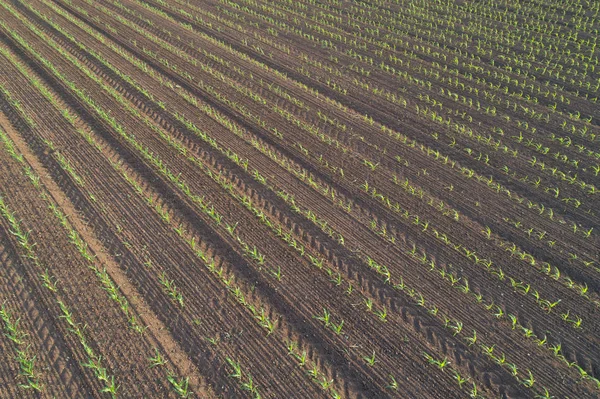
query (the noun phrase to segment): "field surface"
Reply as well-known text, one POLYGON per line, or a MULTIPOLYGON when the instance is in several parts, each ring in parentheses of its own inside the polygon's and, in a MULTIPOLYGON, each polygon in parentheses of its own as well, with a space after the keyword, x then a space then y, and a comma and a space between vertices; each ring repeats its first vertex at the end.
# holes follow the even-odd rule
POLYGON ((580 0, 507 1, 347 0, 0 0, 0 398, 244 398, 311 399, 598 398, 600 394, 600 52, 600 2, 580 0))

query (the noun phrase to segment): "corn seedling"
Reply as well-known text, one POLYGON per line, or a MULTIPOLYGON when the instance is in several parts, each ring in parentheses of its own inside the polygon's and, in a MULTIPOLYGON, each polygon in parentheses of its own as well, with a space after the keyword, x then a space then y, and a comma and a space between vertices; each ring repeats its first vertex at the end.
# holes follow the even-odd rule
POLYGON ((37 391, 41 391, 42 389, 39 379, 34 369, 36 357, 29 354, 29 345, 23 349, 22 348, 25 344, 26 333, 22 332, 19 327, 20 319, 13 320, 12 316, 6 307, 4 303, 0 309, 0 317, 3 321, 5 334, 4 334, 14 345, 15 353, 16 353, 15 357, 20 367, 20 375, 26 381, 18 385, 24 389, 31 389, 37 391))
POLYGON ((339 335, 339 333, 340 335, 344 324, 344 322, 343 320, 338 324, 331 323, 331 327, 334 332, 339 335))
POLYGON ((327 310, 328 309, 323 308, 323 315, 321 316, 314 316, 312 317, 323 322, 325 326, 325 327, 329 327, 331 323, 330 319, 331 315, 327 310))
POLYGON ((388 386, 385 388, 397 391, 399 387, 399 385, 394 376, 390 374, 389 376, 390 380, 390 382, 388 386))
POLYGON ((387 321, 387 315, 388 315, 386 307, 385 306, 380 310, 375 312, 378 317, 379 317, 380 321, 385 322, 387 321))
POLYGON ((455 330, 454 331, 453 335, 455 336, 461 332, 463 327, 463 323, 459 321, 455 321, 455 325, 449 327, 453 330, 455 330))
POLYGON ((368 311, 372 311, 373 307, 373 303, 372 299, 368 298, 366 298, 364 300, 365 306, 366 306, 368 311))
POLYGON ((423 351, 423 354, 425 358, 428 362, 430 364, 436 365, 440 370, 444 370, 450 363, 447 358, 446 356, 445 358, 441 360, 437 360, 427 353, 423 351))
POLYGON ((166 364, 166 361, 162 356, 158 348, 155 348, 155 356, 153 357, 149 357, 148 359, 150 363, 150 367, 153 368, 151 367, 161 366, 166 364))
POLYGON ((183 296, 178 290, 173 280, 169 280, 165 271, 159 275, 159 280, 165 292, 169 297, 183 308, 184 304, 183 296))
POLYGON ((170 382, 172 387, 179 397, 184 398, 189 398, 192 394, 188 387, 189 383, 189 377, 183 377, 179 380, 177 380, 176 376, 170 372, 167 376, 168 381, 170 382))
POLYGON ((44 272, 44 273, 40 274, 40 277, 42 281, 43 286, 49 289, 50 291, 55 292, 57 291, 57 281, 55 277, 49 275, 48 270, 47 268, 44 272))
POLYGON ((376 359, 376 354, 374 350, 371 356, 363 356, 363 360, 365 360, 369 366, 373 367, 377 360, 376 359))
POLYGON ((273 269, 270 271, 273 276, 274 277, 279 281, 281 281, 282 276, 281 267, 279 266, 278 265, 277 269, 273 269))
POLYGON ((537 399, 551 399, 555 397, 551 395, 550 395, 549 391, 544 386, 543 391, 545 391, 541 394, 538 394, 534 397, 537 399))

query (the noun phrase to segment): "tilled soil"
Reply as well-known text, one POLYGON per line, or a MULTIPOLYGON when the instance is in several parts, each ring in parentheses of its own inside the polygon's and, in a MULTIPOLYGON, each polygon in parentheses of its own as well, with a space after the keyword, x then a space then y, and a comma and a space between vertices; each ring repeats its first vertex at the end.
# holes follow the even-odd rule
POLYGON ((509 92, 547 88, 536 80, 500 79, 510 71, 451 46, 424 47, 424 33, 403 36, 397 29, 356 16, 365 15, 409 17, 397 4, 240 2, 1 0, 1 5, 0 196, 4 205, 0 228, 0 299, 21 332, 20 340, 10 339, 10 325, 3 321, 0 397, 248 398, 493 398, 592 398, 598 396, 600 367, 598 307, 600 300, 597 176, 597 110, 570 84, 562 85, 560 112, 550 112, 551 101, 530 102, 509 92), (592 119, 567 118, 577 132, 566 146, 564 118, 577 110, 592 119), (438 60, 460 54, 460 62, 443 69, 438 60), (32 377, 18 358, 34 359, 32 377), (384 36, 394 47, 381 47, 384 36))

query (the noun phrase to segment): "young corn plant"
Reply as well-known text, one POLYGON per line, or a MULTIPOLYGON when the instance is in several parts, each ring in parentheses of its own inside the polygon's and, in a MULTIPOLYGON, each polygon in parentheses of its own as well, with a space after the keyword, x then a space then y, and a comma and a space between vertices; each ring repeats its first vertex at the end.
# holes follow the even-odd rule
POLYGON ((155 348, 155 356, 153 357, 149 357, 148 359, 150 363, 150 368, 156 367, 158 366, 162 366, 166 364, 166 361, 162 356, 158 348, 155 348))
POLYGON ((35 261, 37 258, 33 250, 35 243, 30 241, 30 232, 22 230, 20 223, 17 219, 14 213, 11 212, 5 203, 2 196, 0 196, 0 214, 9 222, 10 226, 9 231, 15 238, 18 244, 23 248, 25 252, 25 256, 35 261))
POLYGON ((27 390, 41 391, 43 387, 40 382, 35 367, 36 356, 32 356, 29 352, 29 346, 25 346, 25 339, 28 335, 19 328, 20 319, 13 320, 12 316, 8 310, 5 303, 0 308, 0 316, 4 325, 5 336, 13 343, 15 352, 15 357, 20 367, 20 375, 25 381, 19 384, 20 387, 27 390))
POLYGON ((549 394, 551 393, 544 387, 543 390, 545 392, 536 395, 535 398, 538 399, 552 399, 556 397, 549 394))
POLYGON ((399 385, 397 381, 394 376, 390 374, 389 376, 390 380, 390 382, 388 386, 385 388, 397 391, 399 387, 399 385))
POLYGON ((377 361, 376 358, 376 353, 374 350, 371 356, 363 356, 363 360, 366 362, 368 366, 373 367, 377 361))
POLYGON ((176 376, 170 370, 167 376, 167 378, 176 394, 182 398, 190 398, 193 394, 189 389, 189 377, 183 377, 178 380, 176 376))
POLYGON ((532 374, 530 370, 527 370, 528 374, 528 377, 521 380, 521 384, 528 388, 534 387, 533 386, 535 382, 534 376, 532 374))
POLYGON ((237 379, 241 389, 247 391, 251 393, 255 399, 260 399, 261 397, 257 387, 254 382, 253 378, 250 374, 243 371, 240 363, 228 357, 225 359, 233 371, 230 377, 237 379))
POLYGON ((165 271, 159 275, 159 280, 162 286, 165 293, 182 308, 184 307, 184 301, 183 296, 178 290, 173 280, 169 280, 165 271))
POLYGON ((323 308, 323 315, 319 316, 313 316, 313 318, 323 322, 325 326, 326 327, 330 327, 331 323, 331 315, 329 311, 325 308, 323 308))
POLYGON ((388 314, 387 309, 385 306, 380 310, 376 311, 375 313, 379 318, 380 321, 385 323, 386 321, 387 323, 387 316, 388 314))
MULTIPOLYGON (((83 328, 79 323, 75 323, 73 314, 67 306, 57 297, 56 302, 63 313, 58 317, 65 320, 69 327, 68 330, 79 339, 80 343, 88 357, 88 363, 82 364, 83 366, 93 368, 96 378, 105 385, 100 391, 110 394, 115 399, 119 387, 115 382, 114 377, 108 375, 106 369, 101 367, 101 357, 95 354, 94 350, 90 347, 84 333, 85 325, 83 328)), ((19 237, 23 235, 20 223, 4 202, 3 197, 0 195, 0 213, 10 224, 10 231, 19 238, 17 240, 26 251, 26 256, 33 261, 38 268, 43 269, 38 258, 33 250, 35 243, 29 241, 29 236, 19 237)), ((47 271, 41 277, 45 281, 49 283, 44 285, 52 292, 56 292, 56 279, 49 276, 47 271)))
POLYGON ((279 266, 275 269, 270 270, 271 275, 277 279, 277 281, 281 281, 282 277, 281 267, 279 266))
POLYGON ((4 303, 0 309, 0 316, 4 323, 5 336, 11 340, 15 345, 19 346, 24 344, 24 339, 27 335, 26 333, 22 332, 19 328, 20 319, 12 320, 12 317, 6 307, 4 303))
POLYGON ((477 335, 476 330, 473 330, 473 337, 466 337, 465 339, 468 341, 469 345, 469 346, 473 346, 476 343, 477 339, 477 335))
POLYGON ((454 370, 453 369, 454 374, 454 378, 455 378, 459 386, 459 388, 462 388, 462 385, 466 383, 469 379, 469 378, 462 377, 458 371, 454 370))
POLYGON ((440 370, 444 370, 450 363, 447 358, 448 357, 444 357, 444 359, 440 360, 435 359, 434 357, 430 355, 426 352, 422 352, 425 359, 430 364, 436 365, 440 370))

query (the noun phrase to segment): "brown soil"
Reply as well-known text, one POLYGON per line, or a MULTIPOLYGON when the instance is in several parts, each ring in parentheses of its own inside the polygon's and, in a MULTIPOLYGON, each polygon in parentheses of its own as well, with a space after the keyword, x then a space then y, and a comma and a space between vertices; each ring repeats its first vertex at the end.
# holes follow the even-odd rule
MULTIPOLYGON (((555 113, 548 110, 554 101, 532 102, 490 86, 503 83, 512 94, 522 86, 496 77, 501 72, 522 80, 526 78, 493 64, 487 55, 476 59, 456 50, 454 43, 425 52, 426 33, 402 36, 388 25, 375 34, 372 21, 349 18, 372 6, 374 15, 410 16, 395 4, 330 3, 207 2, 2 0, 0 126, 4 139, 0 153, 0 196, 35 244, 29 253, 20 243, 8 217, 0 218, 0 297, 26 335, 22 345, 0 337, 0 397, 108 397, 107 382, 89 364, 89 349, 96 353, 104 371, 119 386, 115 397, 284 398, 382 398, 537 397, 596 398, 600 387, 599 252, 600 200, 589 189, 598 184, 597 111, 573 82, 557 89, 566 99, 555 113), (15 353, 26 346, 42 388, 39 392, 28 389, 15 353), (560 124, 565 118, 591 135, 572 135, 572 147, 558 143, 554 137, 570 135, 560 124), (469 135, 418 111, 427 107, 471 130, 469 135), (393 57, 404 58, 404 78, 377 66, 393 57), (88 350, 69 326, 62 305, 83 328, 88 350), (437 67, 442 56, 451 59, 461 53, 457 73, 437 67), (448 97, 441 88, 480 102, 478 109, 448 97), (407 99, 406 107, 388 99, 368 83, 407 99), (545 153, 511 137, 520 134, 549 148, 545 153), (376 43, 384 38, 403 37, 396 47, 382 50, 376 43), (575 185, 547 170, 553 168, 578 179, 575 185), (567 117, 577 111, 593 117, 591 123, 567 117), (58 283, 51 291, 40 277, 44 272, 58 283), (548 123, 523 112, 548 113, 548 123), (117 299, 106 290, 107 280, 116 287, 117 299), (334 36, 327 20, 339 17, 334 36), (352 48, 373 61, 352 56, 352 48), (66 216, 66 228, 52 209, 66 216), (482 110, 497 106, 497 116, 482 110), (152 362, 158 352, 165 362, 152 362), (530 163, 533 156, 546 167, 530 163)), ((532 79, 523 85, 539 91, 546 86, 532 79)), ((528 52, 516 46, 513 53, 525 58, 528 52)))

